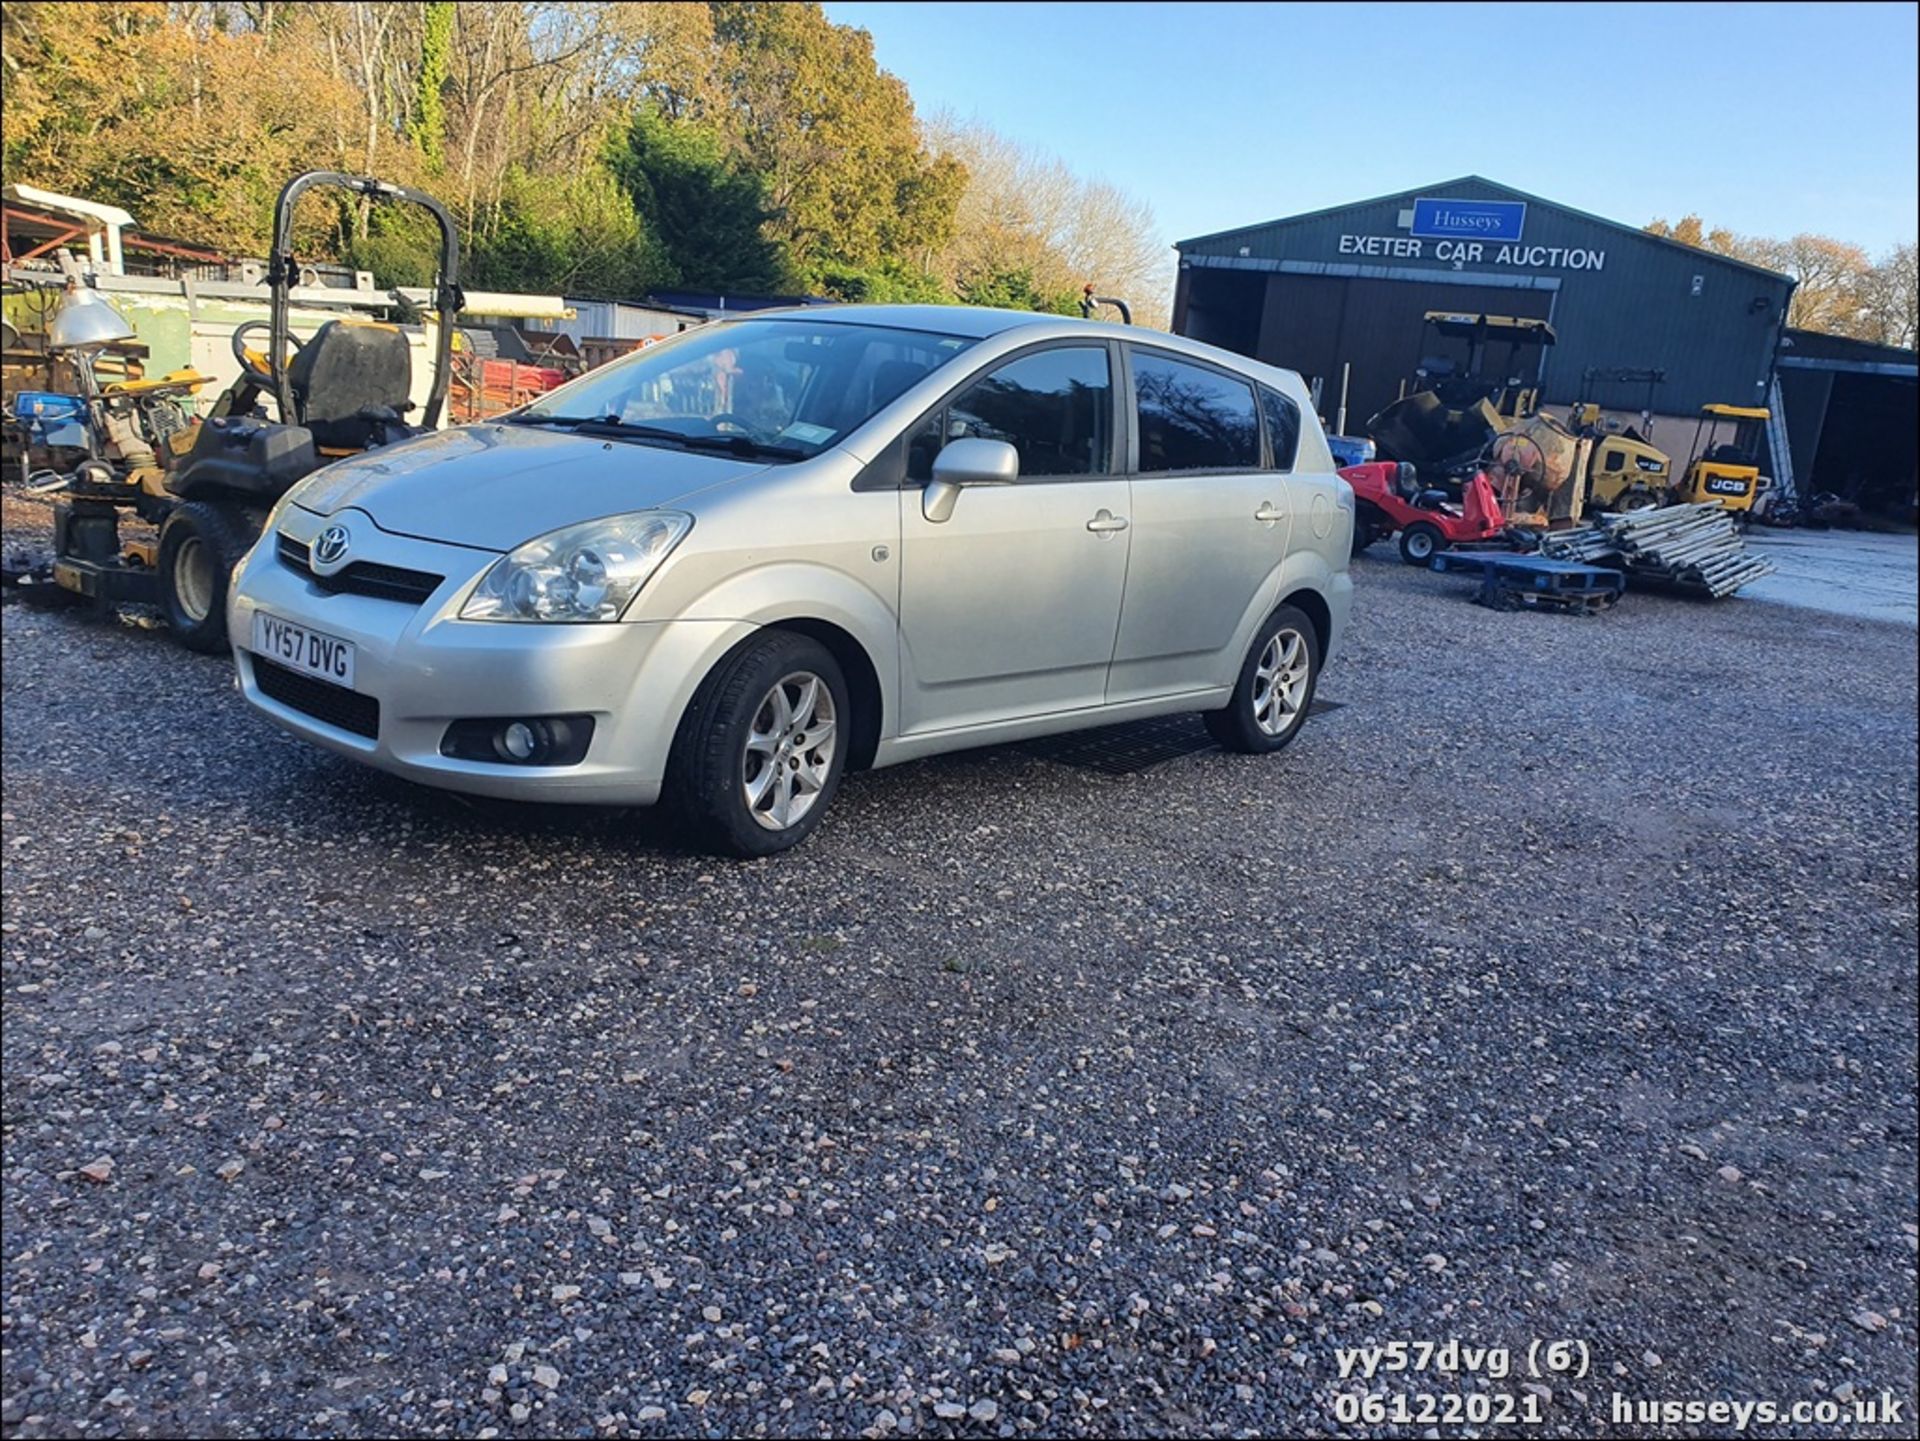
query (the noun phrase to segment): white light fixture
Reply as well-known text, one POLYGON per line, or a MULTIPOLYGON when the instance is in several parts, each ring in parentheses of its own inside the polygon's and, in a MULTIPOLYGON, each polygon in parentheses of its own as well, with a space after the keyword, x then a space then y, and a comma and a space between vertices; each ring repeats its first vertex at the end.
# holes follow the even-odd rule
POLYGON ((51 348, 76 352, 93 352, 112 344, 133 340, 136 332, 106 297, 75 278, 68 278, 64 300, 48 325, 48 343, 51 348))

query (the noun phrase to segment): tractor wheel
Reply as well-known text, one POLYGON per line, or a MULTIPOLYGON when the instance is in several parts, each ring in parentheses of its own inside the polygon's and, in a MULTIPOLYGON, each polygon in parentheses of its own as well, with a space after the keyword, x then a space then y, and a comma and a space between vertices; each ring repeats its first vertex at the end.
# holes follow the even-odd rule
POLYGON ((1424 568, 1428 567, 1434 555, 1448 548, 1448 541, 1437 527, 1427 522, 1418 522, 1404 529, 1401 535, 1399 546, 1401 557, 1407 565, 1424 568))
POLYGON ((1634 486, 1623 492, 1616 500, 1613 508, 1619 513, 1624 514, 1660 508, 1663 502, 1658 493, 1641 486, 1634 486))
POLYGON ((169 630, 182 645, 205 654, 222 650, 227 645, 226 602, 233 571, 257 536, 257 526, 238 509, 197 500, 176 507, 162 525, 156 561, 161 605, 169 630))

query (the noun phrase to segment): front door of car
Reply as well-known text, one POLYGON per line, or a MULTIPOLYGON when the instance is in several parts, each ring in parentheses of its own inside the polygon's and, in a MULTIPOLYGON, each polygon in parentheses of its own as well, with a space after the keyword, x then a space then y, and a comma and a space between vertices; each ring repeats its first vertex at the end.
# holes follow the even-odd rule
MULTIPOLYGON (((1121 702, 1213 688, 1231 681, 1242 661, 1237 643, 1243 622, 1276 580, 1294 522, 1287 480, 1265 442, 1254 384, 1228 371, 1155 350, 1129 347, 1137 455, 1133 484, 1132 551, 1108 700, 1121 702)), ((1291 465, 1291 442, 1286 440, 1285 466, 1291 465)))
POLYGON ((1129 486, 1116 472, 1113 366, 1110 346, 1084 343, 1050 346, 1022 353, 972 380, 925 420, 908 447, 908 488, 901 491, 900 653, 901 734, 927 733, 1097 706, 1103 701, 1127 569, 1129 486), (965 487, 944 520, 929 519, 922 502, 933 459, 943 444, 966 436, 1005 441, 1020 455, 1016 482, 965 487))

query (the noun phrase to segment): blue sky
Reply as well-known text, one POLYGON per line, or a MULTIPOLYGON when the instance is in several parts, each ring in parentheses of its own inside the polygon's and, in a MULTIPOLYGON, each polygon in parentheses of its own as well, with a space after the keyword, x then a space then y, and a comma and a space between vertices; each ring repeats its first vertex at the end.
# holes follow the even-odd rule
POLYGON ((1817 230, 1879 251, 1916 235, 1916 7, 1912 5, 1034 4, 830 3, 830 17, 871 31, 880 64, 906 81, 921 111, 945 108, 1062 155, 1080 172, 1109 179, 1151 202, 1168 241, 1473 173, 1630 224, 1697 211, 1711 223, 1767 236, 1817 230))

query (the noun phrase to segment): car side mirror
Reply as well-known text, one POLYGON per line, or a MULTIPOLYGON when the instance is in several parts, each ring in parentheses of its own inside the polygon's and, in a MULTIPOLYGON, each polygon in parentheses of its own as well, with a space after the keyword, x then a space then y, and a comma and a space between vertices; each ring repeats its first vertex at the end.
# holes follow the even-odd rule
POLYGON ((970 486, 1011 484, 1019 478, 1019 459, 1017 450, 1007 442, 974 437, 952 440, 937 454, 932 467, 932 478, 923 490, 922 505, 924 518, 933 523, 942 523, 949 519, 962 489, 970 486))

